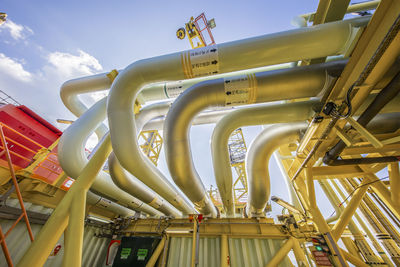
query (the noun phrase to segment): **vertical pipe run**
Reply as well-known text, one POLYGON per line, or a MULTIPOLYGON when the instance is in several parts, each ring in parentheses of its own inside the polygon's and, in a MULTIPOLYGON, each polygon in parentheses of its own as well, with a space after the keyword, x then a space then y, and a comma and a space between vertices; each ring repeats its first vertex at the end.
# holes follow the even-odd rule
POLYGON ((228 243, 228 238, 226 234, 222 234, 224 235, 221 235, 221 258, 220 267, 228 267, 229 254, 228 243))

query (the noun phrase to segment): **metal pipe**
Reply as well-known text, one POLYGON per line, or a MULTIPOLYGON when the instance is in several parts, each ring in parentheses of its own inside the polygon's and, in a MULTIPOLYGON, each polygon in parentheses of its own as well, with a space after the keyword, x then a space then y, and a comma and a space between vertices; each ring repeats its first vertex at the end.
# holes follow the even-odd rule
POLYGON ((163 199, 152 190, 139 180, 124 169, 122 167, 113 153, 110 155, 108 160, 110 175, 115 184, 124 191, 146 203, 150 206, 160 211, 168 216, 176 217, 180 217, 183 215, 179 211, 174 208, 171 204, 163 199))
MULTIPOLYGON (((116 185, 123 190, 145 202, 169 216, 177 217, 181 217, 182 214, 169 203, 156 194, 142 182, 132 175, 121 166, 118 160, 112 152, 109 158, 110 175, 116 185)), ((164 102, 162 103, 157 103, 149 105, 141 109, 139 114, 136 115, 137 131, 139 133, 145 123, 155 117, 166 114, 172 102, 164 102)), ((161 186, 158 184, 147 184, 150 186, 167 199, 173 203, 176 197, 174 193, 174 187, 171 183, 166 186, 161 186)), ((180 206, 176 207, 180 209, 180 206)))
MULTIPOLYGON (((106 98, 103 98, 94 105, 71 125, 65 130, 60 140, 58 148, 58 157, 60 164, 63 169, 70 177, 77 178, 88 161, 84 153, 85 143, 91 134, 105 118, 105 110, 106 98)), ((112 181, 111 176, 102 170, 97 176, 91 188, 98 193, 114 200, 123 205, 135 210, 141 210, 153 216, 161 216, 162 214, 146 204, 123 191, 116 186, 112 181)))
MULTIPOLYGON (((93 92, 102 91, 110 88, 113 80, 109 78, 109 73, 102 73, 94 75, 75 79, 73 79, 68 81, 63 84, 60 89, 60 96, 65 106, 78 118, 88 110, 87 106, 80 100, 78 95, 81 94, 93 92)), ((106 125, 102 123, 96 130, 96 134, 99 139, 109 130, 106 125)))
MULTIPOLYGON (((365 127, 379 112, 384 106, 394 98, 395 98, 400 91, 400 73, 398 73, 386 87, 380 91, 380 92, 373 101, 363 113, 357 120, 360 125, 365 127)), ((337 144, 326 153, 323 159, 323 162, 328 165, 332 164, 337 158, 346 146, 346 145, 341 139, 337 144)))
POLYGON ((313 108, 318 104, 318 99, 309 101, 283 104, 268 104, 248 107, 230 112, 219 121, 214 129, 212 136, 211 147, 212 156, 215 178, 224 207, 228 215, 234 214, 234 204, 232 188, 233 188, 232 174, 229 159, 228 141, 231 134, 235 129, 246 126, 264 124, 284 123, 304 121, 313 115, 313 108))
POLYGON ((338 160, 340 159, 331 160, 329 165, 332 166, 354 165, 370 164, 383 163, 395 163, 399 161, 400 161, 400 156, 384 156, 382 157, 367 157, 363 158, 343 159, 338 160))
MULTIPOLYGON (((223 110, 206 111, 199 114, 193 119, 192 124, 193 125, 200 125, 207 124, 216 123, 222 118, 226 115, 236 109, 225 109, 223 110)), ((142 129, 145 130, 163 130, 165 120, 166 116, 160 116, 156 118, 149 121, 144 125, 142 129)))
MULTIPOLYGON (((136 130, 136 125, 131 109, 143 85, 165 80, 179 80, 196 77, 205 76, 216 73, 223 73, 305 59, 321 57, 343 53, 352 39, 353 27, 365 26, 369 19, 364 17, 353 20, 336 22, 317 26, 310 29, 300 29, 233 42, 210 47, 162 56, 136 62, 127 67, 114 81, 108 100, 107 110, 114 152, 124 168, 140 179, 158 181, 166 179, 162 173, 155 168, 149 160, 143 156, 137 143, 136 130), (199 52, 204 50, 205 58, 199 52), (204 60, 207 66, 202 68, 204 60)), ((197 195, 191 198, 201 201, 197 195)))
POLYGON ((299 210, 303 210, 303 209, 298 196, 288 175, 283 164, 281 154, 277 151, 276 150, 273 154, 276 162, 280 171, 282 176, 283 176, 286 186, 288 190, 289 199, 289 203, 299 210))
MULTIPOLYGON (((78 118, 88 110, 87 106, 80 100, 79 95, 82 94, 106 90, 110 88, 113 81, 118 72, 114 70, 113 72, 100 74, 69 80, 63 84, 60 89, 60 96, 65 106, 78 118)), ((96 205, 99 203, 107 202, 106 206, 101 206, 101 208, 106 208, 117 214, 125 216, 131 215, 132 211, 109 200, 107 200, 89 191, 87 197, 87 201, 89 204, 96 205)), ((99 127, 96 128, 95 132, 99 140, 108 132, 108 127, 102 122, 99 127)))
MULTIPOLYGON (((199 83, 183 93, 173 104, 168 112, 164 127, 165 152, 168 166, 172 177, 176 183, 202 213, 216 215, 216 211, 204 187, 192 161, 189 143, 188 133, 191 122, 195 115, 206 108, 218 106, 232 106, 245 103, 264 102, 279 100, 283 98, 299 98, 316 96, 324 88, 329 87, 334 77, 339 75, 345 63, 340 61, 339 63, 328 63, 317 65, 301 67, 293 69, 279 70, 254 74, 245 77, 241 76, 232 78, 211 80, 199 83)), ((229 185, 222 189, 222 194, 233 188, 229 185)))
POLYGON ((87 194, 87 198, 86 202, 91 205, 98 207, 102 209, 106 209, 114 213, 123 217, 127 217, 134 216, 135 212, 135 211, 131 210, 112 201, 97 195, 90 191, 88 191, 87 194))
POLYGON ((274 151, 284 144, 292 143, 297 141, 301 132, 307 128, 307 124, 302 122, 301 123, 281 124, 274 125, 263 130, 254 140, 249 147, 245 162, 248 181, 248 190, 247 215, 253 217, 264 216, 264 210, 270 195, 270 183, 268 163, 274 151))

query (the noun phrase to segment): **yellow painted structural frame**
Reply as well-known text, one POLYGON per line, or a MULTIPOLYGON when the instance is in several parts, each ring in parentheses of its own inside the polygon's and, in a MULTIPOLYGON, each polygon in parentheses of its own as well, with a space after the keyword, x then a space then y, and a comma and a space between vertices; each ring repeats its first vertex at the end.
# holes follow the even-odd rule
POLYGON ((158 162, 159 157, 162 147, 163 143, 163 139, 159 133, 158 130, 149 130, 147 131, 141 131, 138 138, 138 142, 141 143, 140 146, 143 152, 152 162, 156 167, 158 162))
POLYGON ((63 262, 63 266, 81 266, 82 254, 84 219, 86 198, 86 194, 97 175, 111 152, 111 140, 108 134, 103 140, 101 144, 81 173, 76 181, 57 207, 39 233, 34 241, 18 264, 18 266, 43 266, 52 250, 64 231, 67 230, 65 237, 65 249, 63 262))

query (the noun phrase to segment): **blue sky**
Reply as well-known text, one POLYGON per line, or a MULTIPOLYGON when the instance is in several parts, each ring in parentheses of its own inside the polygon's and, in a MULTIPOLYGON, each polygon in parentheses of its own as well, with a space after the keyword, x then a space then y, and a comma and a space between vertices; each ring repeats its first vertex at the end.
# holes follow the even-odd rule
MULTIPOLYGON (((294 16, 315 11, 318 5, 318 0, 251 1, 122 1, 37 1, 1 0, 0 11, 8 13, 8 22, 0 26, 0 89, 11 95, 21 103, 26 105, 61 129, 66 126, 55 122, 57 118, 75 119, 73 115, 63 106, 59 96, 59 88, 62 83, 69 79, 122 68, 137 60, 178 51, 190 49, 188 40, 177 40, 175 33, 178 28, 183 27, 190 17, 205 12, 208 19, 215 18, 217 27, 212 31, 216 42, 221 43, 295 28, 290 22, 294 16)), ((193 156, 196 167, 206 186, 215 185, 212 168, 209 142, 213 126, 194 126, 191 132, 193 156)), ((271 161, 272 194, 287 198, 287 194, 279 172, 275 164, 271 161)), ((262 128, 257 126, 244 128, 244 132, 248 146, 262 128)), ((158 166, 167 174, 167 170, 163 152, 158 166)), ((85 96, 89 104, 91 96, 85 96)), ((329 209, 325 212, 329 214, 333 211, 329 209)))

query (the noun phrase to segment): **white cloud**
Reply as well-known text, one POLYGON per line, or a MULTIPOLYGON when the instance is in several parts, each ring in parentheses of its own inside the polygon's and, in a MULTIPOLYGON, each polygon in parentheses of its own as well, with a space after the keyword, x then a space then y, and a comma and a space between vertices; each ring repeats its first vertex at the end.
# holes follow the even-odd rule
POLYGON ((19 41, 17 40, 22 40, 33 34, 33 30, 26 26, 18 24, 9 19, 7 19, 5 23, 2 25, 0 29, 2 28, 7 29, 13 39, 19 41))
POLYGON ((72 77, 80 76, 85 75, 90 75, 103 70, 101 65, 96 58, 85 52, 81 50, 78 50, 78 55, 73 55, 68 53, 58 52, 54 52, 49 54, 47 58, 48 61, 57 73, 64 78, 68 79, 72 77))
POLYGON ((57 118, 68 119, 74 119, 74 116, 66 109, 61 100, 59 94, 60 85, 70 79, 93 74, 101 70, 102 67, 96 58, 83 51, 79 50, 76 54, 72 54, 60 52, 47 53, 45 57, 46 61, 42 67, 36 71, 30 72, 24 69, 24 60, 20 59, 14 59, 0 53, 0 89, 9 94, 19 102, 28 106, 51 123, 61 128, 65 128, 65 125, 55 123, 57 118))
POLYGON ((32 80, 32 74, 24 69, 23 65, 19 62, 13 59, 8 57, 2 53, 0 53, 0 73, 3 73, 19 81, 26 82, 28 82, 32 80))

